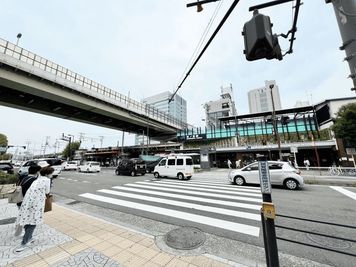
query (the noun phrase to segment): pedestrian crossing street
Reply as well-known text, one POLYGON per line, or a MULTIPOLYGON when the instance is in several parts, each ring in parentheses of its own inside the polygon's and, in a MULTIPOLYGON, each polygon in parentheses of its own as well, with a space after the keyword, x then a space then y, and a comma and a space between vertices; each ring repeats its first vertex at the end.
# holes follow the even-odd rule
POLYGON ((130 183, 120 186, 114 186, 109 189, 100 189, 94 193, 85 193, 78 196, 88 199, 117 206, 118 208, 123 207, 151 214, 154 219, 158 214, 163 220, 167 217, 190 222, 216 228, 257 237, 259 237, 260 231, 260 211, 262 200, 261 192, 259 187, 239 187, 229 184, 226 179, 209 177, 205 178, 198 175, 187 182, 173 179, 156 179, 141 181, 130 183))

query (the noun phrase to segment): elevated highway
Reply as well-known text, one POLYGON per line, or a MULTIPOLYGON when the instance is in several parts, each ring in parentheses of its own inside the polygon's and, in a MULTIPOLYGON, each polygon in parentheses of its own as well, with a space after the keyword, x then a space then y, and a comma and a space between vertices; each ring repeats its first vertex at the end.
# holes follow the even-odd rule
POLYGON ((0 104, 5 106, 86 123, 133 133, 145 134, 156 139, 168 139, 176 137, 176 131, 186 128, 186 124, 159 110, 149 105, 134 100, 57 64, 0 38, 0 104))

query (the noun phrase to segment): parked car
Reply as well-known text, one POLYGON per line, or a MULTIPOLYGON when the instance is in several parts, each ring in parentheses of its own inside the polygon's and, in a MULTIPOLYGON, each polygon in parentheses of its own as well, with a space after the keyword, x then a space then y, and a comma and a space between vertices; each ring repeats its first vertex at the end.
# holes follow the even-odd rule
POLYGON ((26 161, 19 169, 18 172, 19 175, 24 175, 28 174, 28 170, 29 166, 36 164, 44 166, 44 165, 48 164, 48 166, 51 166, 54 170, 52 177, 55 178, 59 176, 62 170, 62 166, 61 165, 62 161, 61 159, 53 158, 43 158, 39 159, 35 159, 26 161))
POLYGON ((70 161, 62 163, 62 170, 68 171, 71 170, 78 170, 78 166, 77 162, 73 161, 70 161))
POLYGON ((9 174, 13 174, 14 173, 14 169, 13 165, 9 162, 1 162, 0 165, 0 171, 5 172, 9 174))
POLYGON ((125 174, 133 176, 137 176, 135 175, 138 174, 145 175, 146 171, 146 165, 144 161, 138 158, 134 158, 130 159, 124 159, 120 160, 117 167, 115 171, 116 175, 125 174))
POLYGON ((190 156, 178 155, 172 155, 174 156, 169 156, 161 160, 158 165, 155 166, 154 171, 154 178, 158 178, 162 176, 169 177, 176 177, 181 180, 184 179, 190 179, 192 176, 194 170, 193 169, 193 161, 191 157, 190 156))
POLYGON ((79 172, 100 172, 101 170, 100 163, 98 162, 92 161, 88 161, 78 167, 78 169, 79 172))
MULTIPOLYGON (((291 166, 288 162, 276 161, 268 161, 270 177, 272 185, 282 185, 291 190, 295 190, 304 186, 304 178, 300 175, 300 171, 291 166)), ((237 185, 241 186, 247 183, 256 184, 260 184, 259 175, 258 162, 254 162, 241 169, 233 170, 229 172, 228 177, 229 181, 237 185)))

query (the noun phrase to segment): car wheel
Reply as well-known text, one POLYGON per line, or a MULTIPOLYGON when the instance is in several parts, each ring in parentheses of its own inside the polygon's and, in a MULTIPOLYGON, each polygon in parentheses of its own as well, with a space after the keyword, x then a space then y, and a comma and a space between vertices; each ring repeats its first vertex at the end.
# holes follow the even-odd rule
POLYGON ((291 178, 287 178, 284 182, 284 186, 288 189, 291 190, 295 190, 299 188, 299 184, 298 181, 294 180, 296 179, 291 178))
POLYGON ((184 179, 184 175, 182 173, 178 173, 177 177, 179 180, 183 180, 184 179))
POLYGON ((159 178, 160 177, 158 172, 155 172, 154 175, 155 178, 159 178))
POLYGON ((146 174, 144 173, 140 174, 143 176, 146 174))
POLYGON ((133 170, 131 173, 131 176, 135 176, 136 174, 133 170))
POLYGON ((192 179, 191 178, 191 176, 185 178, 188 180, 192 179))
POLYGON ((245 179, 244 178, 240 176, 236 176, 234 179, 235 184, 239 186, 241 186, 245 184, 245 179))
POLYGON ((88 169, 85 171, 89 173, 89 169, 88 169))

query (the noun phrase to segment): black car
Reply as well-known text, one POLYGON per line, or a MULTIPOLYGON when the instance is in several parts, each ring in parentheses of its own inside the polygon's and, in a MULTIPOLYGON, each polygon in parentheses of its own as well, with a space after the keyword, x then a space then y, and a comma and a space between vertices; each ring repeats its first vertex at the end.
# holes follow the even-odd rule
POLYGON ((134 159, 123 159, 120 161, 119 162, 117 167, 115 171, 116 175, 125 174, 129 175, 134 176, 137 174, 145 175, 146 171, 146 166, 145 162, 140 159, 136 158, 132 158, 134 159))
POLYGON ((146 161, 146 166, 147 172, 149 172, 150 173, 154 171, 155 166, 159 163, 162 158, 162 157, 157 160, 153 161, 146 161))
POLYGON ((14 169, 12 164, 10 163, 0 163, 0 171, 1 171, 5 172, 9 174, 13 174, 14 173, 14 169))

